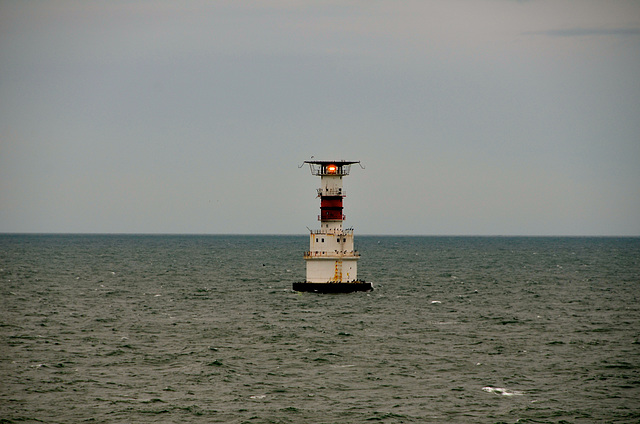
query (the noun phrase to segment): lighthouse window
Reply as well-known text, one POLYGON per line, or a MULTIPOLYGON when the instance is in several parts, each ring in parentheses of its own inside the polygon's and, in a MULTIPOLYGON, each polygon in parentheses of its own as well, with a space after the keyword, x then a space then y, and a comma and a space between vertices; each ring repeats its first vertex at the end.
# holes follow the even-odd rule
POLYGON ((324 244, 324 238, 323 238, 321 240, 324 244))
POLYGON ((318 238, 317 237, 315 241, 318 242, 318 238))

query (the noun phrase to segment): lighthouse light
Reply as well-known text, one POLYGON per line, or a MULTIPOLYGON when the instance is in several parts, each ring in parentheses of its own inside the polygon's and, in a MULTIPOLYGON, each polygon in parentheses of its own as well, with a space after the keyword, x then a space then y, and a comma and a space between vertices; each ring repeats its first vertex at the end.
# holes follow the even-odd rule
POLYGON ((327 172, 330 174, 335 174, 337 172, 337 168, 336 165, 332 164, 327 166, 327 172))

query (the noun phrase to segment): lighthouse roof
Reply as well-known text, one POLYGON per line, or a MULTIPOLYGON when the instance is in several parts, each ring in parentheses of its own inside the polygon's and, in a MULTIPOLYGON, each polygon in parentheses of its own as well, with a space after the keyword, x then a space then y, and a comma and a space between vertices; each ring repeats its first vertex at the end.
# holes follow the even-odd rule
POLYGON ((340 165, 350 165, 356 163, 360 163, 360 161, 353 161, 339 160, 335 161, 317 160, 310 160, 304 162, 310 164, 325 165, 334 164, 339 166, 340 165))

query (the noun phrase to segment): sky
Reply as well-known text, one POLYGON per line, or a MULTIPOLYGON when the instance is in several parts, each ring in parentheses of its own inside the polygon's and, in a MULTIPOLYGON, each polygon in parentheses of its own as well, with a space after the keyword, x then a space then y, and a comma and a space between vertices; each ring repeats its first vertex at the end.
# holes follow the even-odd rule
POLYGON ((72 233, 303 234, 319 226, 318 178, 299 165, 310 159, 361 161, 344 180, 346 224, 359 234, 436 235, 640 235, 640 1, 614 0, 346 0, 174 1, 98 0, 0 1, 0 232, 72 233))

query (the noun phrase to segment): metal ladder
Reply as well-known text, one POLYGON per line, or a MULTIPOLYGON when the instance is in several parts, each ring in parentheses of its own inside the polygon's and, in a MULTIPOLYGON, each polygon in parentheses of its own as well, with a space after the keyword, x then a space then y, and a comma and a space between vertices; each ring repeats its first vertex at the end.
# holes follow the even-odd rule
POLYGON ((342 282, 342 259, 340 258, 335 262, 335 266, 334 281, 338 282, 342 282))

